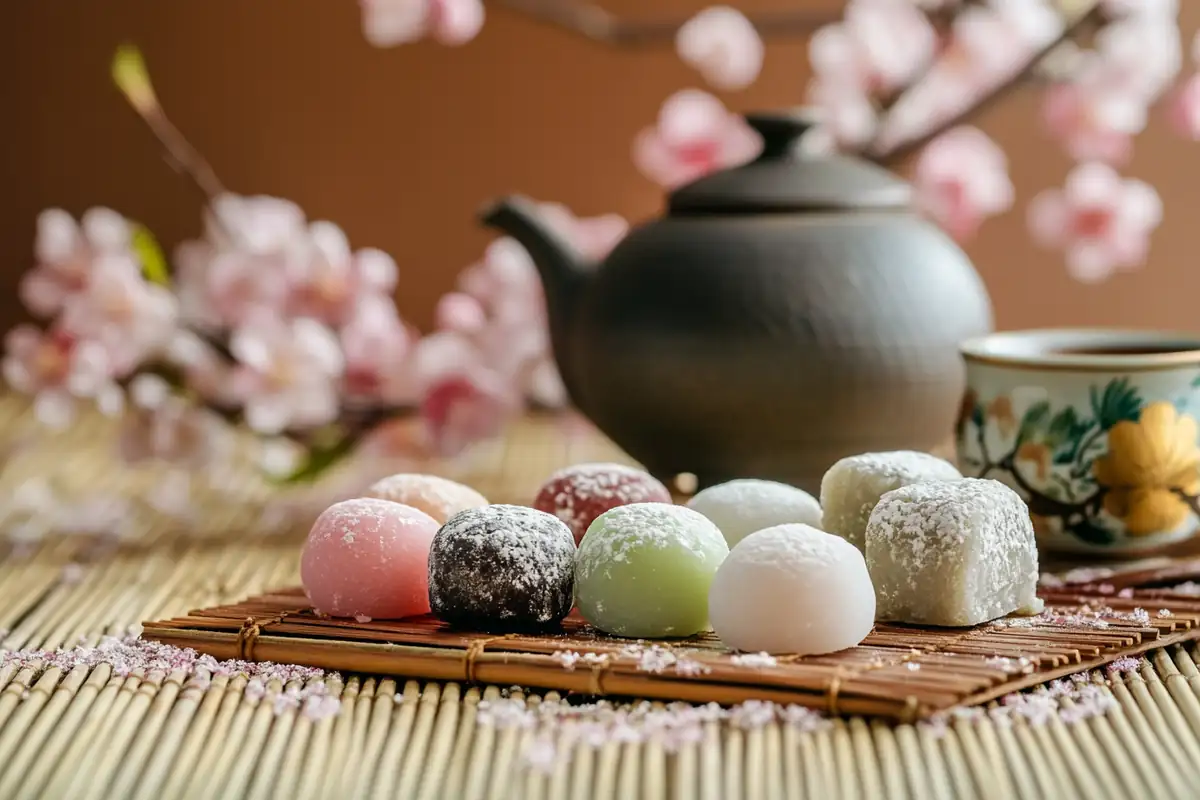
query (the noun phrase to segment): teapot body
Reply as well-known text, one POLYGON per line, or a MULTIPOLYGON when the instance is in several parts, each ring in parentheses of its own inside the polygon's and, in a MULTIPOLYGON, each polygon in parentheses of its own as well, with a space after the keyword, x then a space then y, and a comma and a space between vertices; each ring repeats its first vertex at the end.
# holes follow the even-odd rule
POLYGON ((701 487, 743 476, 779 480, 816 492, 824 471, 840 457, 870 451, 905 449, 934 451, 948 443, 961 401, 964 375, 957 348, 962 340, 991 331, 992 313, 986 290, 966 255, 937 227, 905 210, 851 212, 671 215, 632 232, 597 270, 574 308, 569 332, 556 349, 563 370, 571 370, 573 399, 605 434, 659 478, 694 472, 701 487))

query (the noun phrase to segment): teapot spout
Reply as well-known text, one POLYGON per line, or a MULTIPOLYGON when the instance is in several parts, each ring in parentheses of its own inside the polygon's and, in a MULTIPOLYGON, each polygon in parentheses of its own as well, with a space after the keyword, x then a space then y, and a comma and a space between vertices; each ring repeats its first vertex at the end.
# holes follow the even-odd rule
POLYGON ((509 196, 496 201, 484 209, 479 217, 481 222, 510 236, 523 246, 530 255, 538 271, 544 289, 552 348, 564 384, 576 407, 580 405, 572 376, 572 364, 568 363, 567 346, 576 309, 593 268, 570 242, 547 223, 536 202, 522 196, 509 196))

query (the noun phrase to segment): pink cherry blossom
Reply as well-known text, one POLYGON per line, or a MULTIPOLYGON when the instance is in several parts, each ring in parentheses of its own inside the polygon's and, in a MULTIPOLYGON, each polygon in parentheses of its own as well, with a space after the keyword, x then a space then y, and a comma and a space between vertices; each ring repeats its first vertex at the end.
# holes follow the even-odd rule
POLYGON ((1100 0, 1100 5, 1107 15, 1113 18, 1136 18, 1144 20, 1171 21, 1177 20, 1179 12, 1179 5, 1178 0, 1100 0))
POLYGON ((1095 51, 1111 75, 1110 81, 1123 87, 1126 92, 1149 104, 1169 88, 1183 66, 1183 52, 1180 32, 1176 19, 1169 17, 1141 14, 1108 24, 1096 34, 1095 51))
POLYGON ((435 313, 436 325, 439 329, 460 332, 468 335, 480 332, 486 324, 486 314, 482 305, 476 298, 463 292, 450 292, 440 298, 435 313))
POLYGON ((757 78, 763 63, 764 45, 752 23, 739 11, 728 6, 712 6, 698 13, 682 26, 677 33, 675 42, 676 50, 681 59, 699 72, 714 87, 729 90, 742 89, 752 84, 757 78))
POLYGON ((827 81, 836 77, 839 86, 857 86, 866 95, 888 94, 906 85, 932 61, 937 48, 937 34, 925 14, 909 0, 848 0, 843 21, 819 28, 809 41, 809 58, 818 77, 827 81))
POLYGON ((281 314, 289 297, 292 275, 302 271, 306 260, 312 257, 313 247, 303 212, 293 203, 273 197, 227 195, 217 199, 209 210, 204 239, 182 243, 176 252, 177 282, 182 318, 203 328, 231 328, 262 312, 281 314))
POLYGON ((603 259, 628 232, 629 224, 621 215, 609 213, 591 217, 576 216, 568 207, 560 203, 548 202, 540 202, 538 208, 544 219, 579 250, 584 257, 597 261, 603 259))
POLYGON ((342 385, 344 395, 351 400, 397 405, 415 400, 410 360, 414 336, 399 316, 391 299, 382 297, 366 297, 359 302, 350 320, 340 331, 340 341, 345 363, 342 385))
POLYGON ((110 255, 96 259, 84 289, 68 298, 61 317, 61 327, 73 336, 101 344, 108 352, 111 366, 119 376, 129 375, 144 359, 159 353, 173 333, 177 310, 174 296, 167 288, 147 282, 141 273, 138 263, 126 256, 110 255))
POLYGON ((858 84, 846 83, 839 78, 818 77, 809 82, 806 97, 808 105, 817 111, 822 121, 822 130, 831 137, 835 145, 856 150, 871 141, 877 131, 878 117, 874 103, 858 84))
POLYGON ((1123 178, 1109 166, 1097 161, 1078 165, 1069 175, 1063 188, 1047 190, 1036 196, 1029 207, 1029 224, 1035 240, 1044 246, 1065 250, 1068 270, 1077 280, 1097 283, 1117 271, 1135 268, 1145 261, 1149 246, 1149 236, 1162 220, 1162 203, 1154 188, 1139 180, 1123 178))
POLYGON ((473 39, 481 29, 486 15, 482 0, 360 0, 364 36, 375 47, 388 47, 414 42, 429 36, 442 45, 461 45, 473 39))
POLYGON ((288 304, 292 316, 310 316, 335 326, 345 324, 363 296, 391 295, 397 283, 397 267, 392 258, 380 250, 368 248, 353 252, 343 231, 332 222, 319 221, 311 224, 308 231, 310 246, 304 256, 288 260, 288 278, 291 288, 288 304))
POLYGON ((1191 76, 1178 87, 1173 94, 1168 108, 1169 118, 1175 131, 1183 137, 1195 141, 1200 141, 1200 73, 1191 76))
POLYGON ((230 341, 230 349, 240 365, 233 377, 235 393, 243 404, 246 423, 251 429, 264 434, 277 434, 290 429, 315 427, 337 419, 339 408, 337 383, 346 365, 336 334, 318 321, 306 318, 290 320, 268 315, 260 315, 234 331, 230 341))
POLYGON ((918 200, 922 208, 956 239, 962 242, 974 235, 985 218, 1008 210, 1014 201, 1014 190, 1008 174, 1008 165, 1004 152, 983 132, 971 126, 959 126, 941 135, 923 150, 915 168, 915 182, 918 200))
POLYGON ((931 97, 937 100, 933 113, 937 119, 957 113, 981 95, 1028 65, 1038 51, 1055 38, 1062 31, 1062 19, 1042 0, 993 0, 986 5, 970 6, 957 13, 952 24, 950 37, 928 79, 931 97))
POLYGON ((761 148, 761 140, 742 118, 729 112, 716 97, 700 90, 686 89, 675 93, 665 101, 659 113, 657 124, 640 132, 635 140, 633 153, 635 164, 644 175, 667 188, 675 188, 717 170, 744 163, 757 155, 761 148))
POLYGON ((4 378, 11 388, 35 398, 35 415, 44 425, 60 428, 72 422, 78 399, 92 399, 105 413, 116 413, 121 409, 123 398, 121 391, 112 380, 113 371, 107 350, 98 343, 79 340, 60 330, 44 332, 30 325, 20 325, 10 331, 5 338, 5 355, 0 365, 4 378))
POLYGON ((1144 97, 1132 91, 1122 77, 1100 58, 1084 57, 1073 80, 1048 87, 1043 102, 1043 118, 1052 135, 1061 140, 1072 158, 1078 161, 1098 160, 1113 164, 1125 163, 1132 151, 1132 137, 1145 128, 1147 103, 1144 97))
POLYGON ((37 265, 23 277, 20 287, 20 298, 35 315, 49 317, 60 311, 70 297, 83 290, 89 279, 94 260, 103 256, 131 257, 131 227, 124 217, 108 208, 94 208, 86 211, 78 224, 69 214, 61 209, 47 209, 38 216, 35 249, 37 265))
POLYGON ((420 411, 430 443, 435 452, 445 457, 458 455, 471 443, 496 437, 519 407, 521 399, 503 380, 486 370, 478 370, 471 373, 449 374, 432 385, 423 398, 420 411))

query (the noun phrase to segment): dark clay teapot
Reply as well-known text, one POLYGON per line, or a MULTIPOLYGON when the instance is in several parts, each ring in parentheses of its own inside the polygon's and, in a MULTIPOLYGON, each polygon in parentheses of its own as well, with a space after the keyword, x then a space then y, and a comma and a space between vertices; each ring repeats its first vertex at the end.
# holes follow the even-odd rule
POLYGON ((667 216, 634 229, 601 264, 588 263, 541 219, 534 203, 515 196, 501 201, 485 212, 482 221, 518 239, 536 261, 545 289, 554 356, 573 403, 622 449, 665 482, 684 472, 696 474, 700 488, 737 477, 773 478, 815 492, 825 470, 841 457, 868 451, 903 449, 933 450, 948 442, 961 401, 964 377, 958 350, 959 341, 991 331, 992 315, 987 291, 967 257, 940 229, 913 212, 909 186, 879 166, 848 157, 811 155, 802 138, 814 123, 804 115, 760 114, 746 117, 764 140, 763 154, 749 164, 701 178, 669 195, 667 216))

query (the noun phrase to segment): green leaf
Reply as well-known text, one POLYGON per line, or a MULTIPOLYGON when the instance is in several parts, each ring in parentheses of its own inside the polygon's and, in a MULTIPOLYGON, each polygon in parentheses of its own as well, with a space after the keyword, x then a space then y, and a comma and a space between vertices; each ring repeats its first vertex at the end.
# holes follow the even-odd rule
POLYGON ((305 459, 297 469, 288 475, 273 480, 276 484, 290 485, 313 482, 322 476, 330 469, 342 461, 354 451, 356 440, 349 436, 344 436, 336 441, 311 447, 305 459))
POLYGON ((1086 519, 1085 519, 1081 521, 1068 526, 1067 530, 1073 535, 1085 542, 1102 545, 1111 544, 1115 539, 1115 535, 1110 531, 1086 519))
POLYGON ((1049 401, 1039 401, 1028 408, 1022 419, 1017 439, 1018 443, 1026 441, 1035 435, 1040 433, 1044 434, 1051 412, 1049 401))
POLYGON ((141 224, 133 223, 132 238, 131 245, 141 264, 143 275, 149 282, 163 286, 171 286, 169 266, 162 250, 156 239, 150 231, 141 224))
POLYGON ((1101 428, 1106 431, 1122 421, 1137 421, 1143 404, 1143 400, 1135 387, 1131 385, 1129 377, 1112 379, 1106 386, 1102 394, 1097 392, 1094 386, 1090 388, 1091 402, 1095 416, 1101 428))
POLYGON ((111 66, 112 79, 118 88, 134 108, 140 113, 146 113, 157 107, 158 103, 143 57, 139 49, 130 45, 122 45, 116 51, 111 66))

